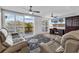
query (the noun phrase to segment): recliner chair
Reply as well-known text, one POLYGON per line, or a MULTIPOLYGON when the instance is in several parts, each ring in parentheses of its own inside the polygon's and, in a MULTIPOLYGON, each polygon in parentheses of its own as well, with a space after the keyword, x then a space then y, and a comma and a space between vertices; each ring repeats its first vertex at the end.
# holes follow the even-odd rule
MULTIPOLYGON (((43 50, 44 54, 46 52, 51 53, 49 52, 62 53, 75 53, 79 52, 79 30, 75 30, 77 31, 72 31, 68 33, 66 33, 66 34, 62 36, 60 43, 59 45, 56 41, 52 42, 44 43, 40 44, 40 48, 42 52, 43 50), (49 43, 49 44, 48 45, 48 43, 49 43), (56 47, 56 48, 55 49, 55 47, 56 47)), ((58 38, 58 40, 59 40, 59 39, 58 38)))
POLYGON ((21 42, 15 45, 11 46, 6 42, 5 42, 7 35, 7 33, 6 29, 1 29, 0 32, 0 53, 24 53, 29 52, 29 50, 28 45, 26 41, 21 42))
POLYGON ((75 30, 77 31, 72 31, 68 33, 67 33, 64 35, 63 36, 61 40, 62 48, 64 49, 64 53, 75 53, 79 52, 79 30, 75 30))

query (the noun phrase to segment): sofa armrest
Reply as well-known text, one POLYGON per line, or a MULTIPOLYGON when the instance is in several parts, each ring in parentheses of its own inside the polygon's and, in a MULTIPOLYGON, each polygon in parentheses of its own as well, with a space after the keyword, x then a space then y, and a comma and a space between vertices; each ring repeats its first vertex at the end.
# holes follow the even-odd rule
POLYGON ((23 42, 19 43, 8 48, 3 52, 5 53, 9 53, 18 52, 16 51, 20 50, 25 47, 28 47, 27 42, 23 42))
POLYGON ((48 45, 44 43, 40 43, 40 49, 41 51, 40 52, 44 53, 42 52, 46 53, 50 53, 51 51, 48 45))
POLYGON ((64 52, 64 48, 61 46, 57 48, 56 51, 57 53, 61 53, 64 52))

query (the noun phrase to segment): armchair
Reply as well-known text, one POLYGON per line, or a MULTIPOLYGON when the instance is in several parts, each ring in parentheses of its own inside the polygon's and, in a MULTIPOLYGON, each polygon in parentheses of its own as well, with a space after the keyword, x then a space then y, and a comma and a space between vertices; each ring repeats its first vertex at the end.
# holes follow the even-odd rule
POLYGON ((29 52, 29 50, 28 45, 26 41, 18 43, 18 44, 11 46, 6 42, 5 41, 8 34, 7 30, 5 29, 1 29, 0 32, 0 53, 15 53, 13 52, 17 53, 15 52, 22 53, 29 52))

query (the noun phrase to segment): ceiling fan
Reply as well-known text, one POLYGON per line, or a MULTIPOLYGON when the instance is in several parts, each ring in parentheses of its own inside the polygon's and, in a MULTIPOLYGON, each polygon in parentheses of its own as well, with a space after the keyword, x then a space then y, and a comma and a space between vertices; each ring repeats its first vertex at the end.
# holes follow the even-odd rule
POLYGON ((34 7, 30 6, 29 7, 29 11, 28 9, 29 12, 40 13, 40 11, 33 11, 32 8, 34 7))

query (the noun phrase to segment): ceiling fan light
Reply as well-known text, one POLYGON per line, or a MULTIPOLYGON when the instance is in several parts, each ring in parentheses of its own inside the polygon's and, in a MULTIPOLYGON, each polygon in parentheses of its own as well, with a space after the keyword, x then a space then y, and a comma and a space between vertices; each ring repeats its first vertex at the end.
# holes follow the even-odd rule
POLYGON ((33 14, 33 12, 29 12, 29 14, 33 14))

